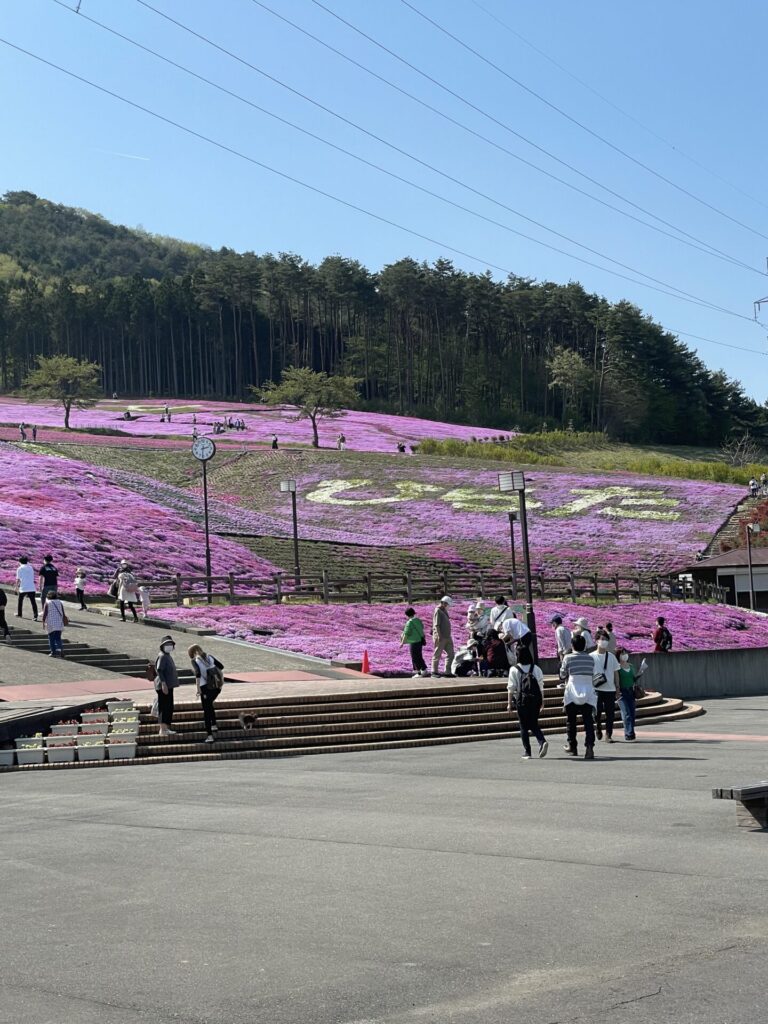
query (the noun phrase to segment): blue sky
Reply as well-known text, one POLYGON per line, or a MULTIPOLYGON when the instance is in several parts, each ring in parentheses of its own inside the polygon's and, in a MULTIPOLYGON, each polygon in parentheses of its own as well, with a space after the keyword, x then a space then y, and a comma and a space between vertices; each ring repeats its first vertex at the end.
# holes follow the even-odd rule
MULTIPOLYGON (((0 36, 221 143, 437 241, 426 241, 339 205, 148 116, 3 46, 0 50, 0 85, 5 96, 0 191, 25 188, 52 200, 97 211, 113 221, 210 245, 260 252, 294 251, 313 262, 337 252, 376 268, 407 255, 431 261, 443 255, 470 271, 490 265, 541 280, 574 281, 613 300, 627 297, 668 328, 757 350, 749 354, 681 336, 708 364, 738 378, 759 402, 768 399, 767 330, 751 321, 754 300, 768 295, 768 243, 768 150, 765 139, 764 60, 768 7, 751 0, 727 10, 713 0, 582 1, 408 0, 509 74, 617 146, 744 225, 739 226, 648 173, 561 116, 429 24, 400 0, 321 0, 331 9, 502 123, 668 223, 753 268, 740 268, 667 238, 557 183, 391 89, 394 83, 510 151, 646 220, 650 218, 581 178, 386 54, 309 0, 264 0, 265 4, 382 76, 380 82, 305 36, 251 0, 149 0, 152 5, 325 106, 490 197, 625 264, 747 319, 681 301, 556 253, 414 190, 171 68, 49 0, 3 0, 0 36), (648 131, 591 92, 487 14, 484 8, 652 131, 648 131), (451 251, 449 246, 480 258, 479 262, 451 251)), ((82 0, 81 11, 266 109, 412 181, 508 226, 605 266, 612 266, 395 152, 174 26, 134 0, 82 0)))

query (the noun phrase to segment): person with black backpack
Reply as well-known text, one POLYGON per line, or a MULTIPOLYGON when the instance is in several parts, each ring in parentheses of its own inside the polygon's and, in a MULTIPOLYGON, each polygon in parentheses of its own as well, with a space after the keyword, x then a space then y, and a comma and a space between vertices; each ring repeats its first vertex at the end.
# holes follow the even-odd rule
POLYGON ((654 649, 655 653, 671 653, 673 641, 672 634, 666 625, 666 621, 663 616, 659 616, 656 621, 656 627, 652 634, 652 639, 655 645, 654 649))
POLYGON ((520 647, 517 652, 517 663, 509 670, 508 693, 508 713, 515 709, 517 713, 522 743, 524 748, 523 760, 531 759, 530 733, 534 735, 539 744, 539 758, 545 757, 548 750, 548 744, 539 726, 539 717, 543 701, 543 671, 533 663, 532 652, 526 647, 520 647))

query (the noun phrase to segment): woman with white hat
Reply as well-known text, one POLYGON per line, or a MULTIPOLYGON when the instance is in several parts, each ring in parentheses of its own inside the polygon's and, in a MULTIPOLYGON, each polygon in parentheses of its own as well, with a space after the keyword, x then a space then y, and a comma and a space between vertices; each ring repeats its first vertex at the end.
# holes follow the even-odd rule
POLYGON ((575 620, 574 626, 573 635, 583 635, 585 642, 584 652, 590 653, 596 649, 596 645, 593 639, 592 633, 589 629, 588 620, 584 617, 580 617, 575 620))

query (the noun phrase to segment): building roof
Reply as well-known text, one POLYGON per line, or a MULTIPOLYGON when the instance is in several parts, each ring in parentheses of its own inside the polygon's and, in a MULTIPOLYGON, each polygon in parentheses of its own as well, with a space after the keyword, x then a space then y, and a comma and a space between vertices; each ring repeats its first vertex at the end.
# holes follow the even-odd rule
MULTIPOLYGON (((685 571, 692 572, 704 569, 716 569, 721 570, 731 568, 743 568, 748 566, 747 548, 740 548, 725 552, 719 555, 701 560, 688 567, 685 571)), ((752 547, 752 566, 768 566, 768 547, 752 547)))

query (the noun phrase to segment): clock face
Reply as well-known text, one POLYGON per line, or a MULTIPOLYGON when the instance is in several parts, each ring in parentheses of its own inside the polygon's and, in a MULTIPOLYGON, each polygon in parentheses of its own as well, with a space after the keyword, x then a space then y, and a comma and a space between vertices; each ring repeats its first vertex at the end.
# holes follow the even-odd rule
POLYGON ((192 453, 199 461, 207 461, 211 459, 215 453, 216 449, 214 442, 209 437, 199 437, 192 443, 192 453))

